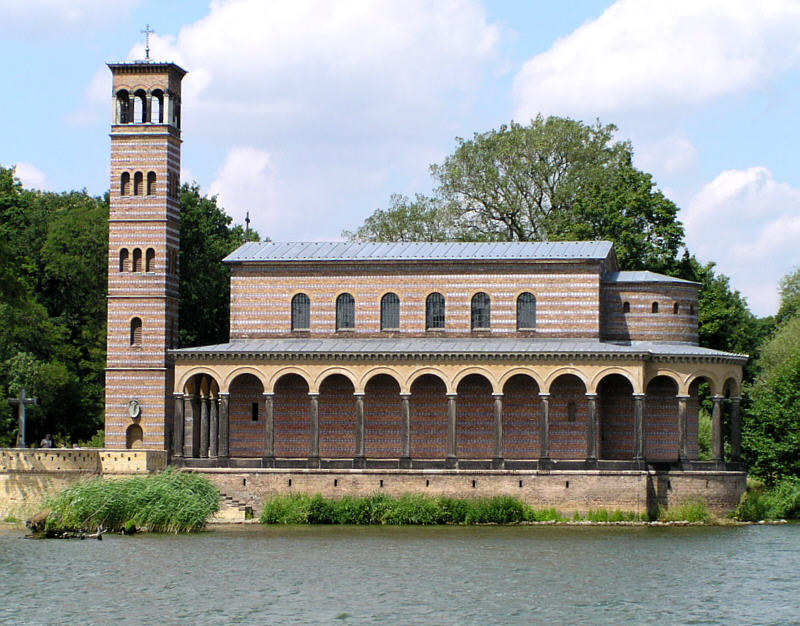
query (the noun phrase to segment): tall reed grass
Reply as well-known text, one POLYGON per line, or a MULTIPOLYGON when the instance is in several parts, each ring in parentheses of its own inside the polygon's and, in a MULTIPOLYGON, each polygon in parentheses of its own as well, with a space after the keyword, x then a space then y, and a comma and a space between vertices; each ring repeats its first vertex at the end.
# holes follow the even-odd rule
POLYGON ((110 479, 98 478, 79 482, 63 490, 47 503, 50 513, 46 526, 46 532, 93 530, 100 526, 109 531, 117 531, 134 527, 147 529, 153 532, 187 532, 202 529, 209 517, 219 510, 219 490, 204 476, 170 468, 161 473, 122 479, 110 479))

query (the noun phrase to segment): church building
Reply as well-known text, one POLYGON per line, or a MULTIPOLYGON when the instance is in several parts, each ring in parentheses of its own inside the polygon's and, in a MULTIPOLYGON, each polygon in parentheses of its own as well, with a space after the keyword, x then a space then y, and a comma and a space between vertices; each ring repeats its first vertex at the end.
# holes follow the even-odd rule
POLYGON ((698 347, 698 284, 646 271, 620 271, 611 242, 405 243, 247 243, 223 260, 231 269, 230 341, 224 344, 177 349, 181 84, 185 71, 173 63, 140 62, 112 64, 111 197, 109 236, 108 365, 106 379, 106 446, 170 450, 172 463, 209 472, 261 476, 266 491, 312 475, 355 482, 381 474, 379 486, 402 474, 402 489, 421 489, 437 477, 506 480, 498 491, 559 472, 573 472, 573 482, 591 474, 593 489, 627 476, 661 475, 663 484, 711 477, 730 500, 741 491, 739 397, 745 356, 698 347), (712 402, 712 461, 699 461, 698 424, 700 397, 707 392, 712 402))

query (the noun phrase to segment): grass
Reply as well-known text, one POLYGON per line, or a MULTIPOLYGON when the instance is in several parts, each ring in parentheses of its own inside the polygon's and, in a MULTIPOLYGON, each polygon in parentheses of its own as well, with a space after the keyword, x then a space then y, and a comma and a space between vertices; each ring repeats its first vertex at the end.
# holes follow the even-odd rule
POLYGON ((12 524, 20 523, 22 521, 20 519, 12 515, 8 515, 4 517, 3 522, 7 523, 12 524))
POLYGON ((50 511, 45 530, 49 533, 68 531, 93 530, 100 526, 109 531, 115 531, 145 528, 153 532, 186 532, 202 529, 209 517, 219 509, 219 491, 206 477, 173 469, 169 469, 162 473, 117 480, 98 478, 79 482, 67 488, 46 503, 50 511))
POLYGON ((658 512, 658 520, 664 522, 674 522, 707 523, 713 522, 715 518, 709 510, 705 502, 698 500, 689 500, 677 506, 668 508, 663 507, 659 507, 658 512))
MULTIPOLYGON (((295 494, 269 497, 265 502, 259 522, 266 524, 436 525, 449 524, 467 525, 484 524, 517 524, 523 522, 566 522, 570 520, 553 508, 537 510, 515 498, 508 496, 498 496, 490 498, 462 499, 443 497, 433 497, 421 494, 407 494, 397 497, 380 494, 364 497, 345 496, 340 499, 325 498, 320 495, 295 494)), ((631 512, 613 511, 590 511, 587 516, 578 515, 573 519, 582 521, 609 522, 636 521, 642 518, 631 512)))
POLYGON ((735 514, 736 518, 742 521, 753 521, 787 519, 800 519, 800 479, 796 477, 785 477, 770 488, 755 480, 748 480, 747 490, 743 496, 735 514))

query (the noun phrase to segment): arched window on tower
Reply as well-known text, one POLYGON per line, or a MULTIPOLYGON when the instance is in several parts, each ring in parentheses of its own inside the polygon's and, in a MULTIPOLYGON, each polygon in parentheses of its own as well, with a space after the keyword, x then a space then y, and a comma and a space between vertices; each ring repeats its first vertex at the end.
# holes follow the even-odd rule
POLYGON ((150 121, 153 123, 163 123, 164 119, 163 113, 164 103, 164 98, 163 91, 159 90, 154 90, 151 95, 151 102, 150 121))
POLYGON ((119 257, 119 272, 125 272, 129 271, 129 253, 128 249, 124 248, 120 250, 119 257))
POLYGON ((138 90, 134 92, 133 111, 133 123, 143 123, 147 121, 148 117, 146 103, 146 94, 144 90, 138 90))
POLYGON ((310 299, 304 292, 294 295, 291 301, 291 331, 305 331, 310 329, 310 299))
POLYGON ((119 124, 124 124, 131 123, 132 119, 131 100, 127 90, 119 90, 116 95, 118 109, 117 114, 117 120, 119 124))
POLYGON ((130 174, 127 172, 122 172, 120 180, 120 195, 125 196, 130 195, 130 187, 131 183, 130 178, 130 174))
POLYGON ((400 298, 394 293, 387 293, 381 298, 380 318, 381 330, 398 330, 400 326, 400 298))
POLYGON ((517 297, 517 330, 530 330, 535 329, 536 323, 536 298, 531 292, 524 292, 517 297))
POLYGON ((629 313, 630 311, 630 303, 626 301, 627 302, 623 302, 623 306, 622 311, 624 313, 629 313))
POLYGON ((478 292, 473 296, 471 304, 471 326, 473 330, 490 329, 491 305, 489 295, 483 292, 478 292))
POLYGON ((155 250, 152 248, 147 248, 145 255, 145 272, 151 272, 155 271, 155 250))
POLYGON ((435 292, 428 295, 426 299, 426 329, 443 329, 445 326, 445 297, 440 293, 435 292))
POLYGON ((680 312, 680 307, 678 302, 675 302, 673 306, 673 314, 678 315, 680 312))
POLYGON ((659 303, 657 302, 653 302, 651 306, 651 312, 655 314, 657 314, 659 311, 659 303))
POLYGON ((137 248, 133 250, 132 271, 134 272, 138 272, 142 271, 142 253, 141 249, 137 248))
POLYGON ((147 173, 147 180, 146 195, 154 195, 156 192, 156 176, 155 172, 151 171, 147 173))
POLYGON ((343 293, 338 296, 336 302, 336 330, 351 330, 355 328, 355 302, 353 296, 348 293, 343 293))
POLYGON ((131 320, 130 325, 130 346, 141 346, 142 342, 142 319, 136 317, 131 320))
POLYGON ((142 172, 136 172, 134 175, 134 187, 133 191, 135 196, 142 195, 143 191, 143 176, 142 172))

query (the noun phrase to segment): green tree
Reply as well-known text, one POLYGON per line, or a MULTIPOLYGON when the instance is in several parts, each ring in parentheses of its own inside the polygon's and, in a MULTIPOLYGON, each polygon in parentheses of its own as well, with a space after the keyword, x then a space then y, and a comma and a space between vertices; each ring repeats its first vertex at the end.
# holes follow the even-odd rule
POLYGON ((781 303, 780 307, 776 316, 776 322, 779 324, 797 315, 800 311, 800 267, 789 274, 783 277, 780 283, 781 303))
MULTIPOLYGON (((198 184, 183 184, 180 195, 181 212, 180 245, 180 346, 208 345, 226 342, 228 338, 230 307, 230 270, 220 261, 244 242, 245 232, 241 225, 231 226, 232 220, 217 203, 216 197, 201 196, 198 184)), ((250 231, 250 239, 255 241, 259 239, 258 233, 250 231)))
POLYGON ((484 133, 476 134, 469 140, 458 138, 456 150, 440 164, 431 166, 431 173, 439 185, 432 197, 417 196, 414 201, 394 195, 389 209, 376 211, 356 232, 344 234, 358 240, 417 240, 450 239, 480 241, 607 239, 616 242, 618 259, 623 268, 667 270, 673 267, 683 240, 683 227, 677 219, 677 207, 656 188, 651 176, 632 166, 632 149, 629 143, 612 141, 616 126, 597 123, 591 125, 565 118, 539 116, 526 126, 515 123, 484 133))

